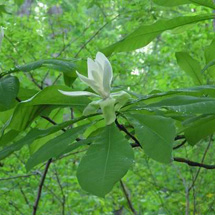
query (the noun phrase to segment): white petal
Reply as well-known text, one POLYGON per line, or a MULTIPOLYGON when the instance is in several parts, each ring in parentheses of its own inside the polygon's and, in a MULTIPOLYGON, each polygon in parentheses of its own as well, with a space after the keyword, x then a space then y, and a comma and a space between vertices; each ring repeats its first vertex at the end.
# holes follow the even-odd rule
POLYGON ((82 81, 88 85, 90 87, 97 93, 100 94, 100 90, 98 85, 95 81, 88 78, 84 76, 77 72, 76 72, 78 76, 81 80, 82 81))
POLYGON ((90 92, 84 91, 72 91, 70 92, 66 91, 58 90, 59 92, 65 95, 70 96, 91 96, 98 97, 98 95, 90 92))
POLYGON ((92 59, 88 58, 87 60, 88 68, 88 77, 89 79, 93 79, 92 72, 93 71, 97 71, 98 73, 99 69, 97 63, 95 63, 92 59))
POLYGON ((108 64, 107 63, 106 61, 104 67, 105 67, 104 72, 105 70, 103 80, 103 85, 104 91, 108 93, 109 94, 111 90, 111 84, 113 76, 112 69, 110 71, 110 68, 108 64))
POLYGON ((111 65, 109 61, 103 53, 99 52, 96 54, 96 60, 102 67, 104 69, 105 62, 107 62, 109 65, 111 69, 111 65))
POLYGON ((92 87, 90 86, 94 84, 94 80, 88 78, 82 75, 76 71, 76 73, 81 80, 81 81, 85 83, 89 86, 92 87))

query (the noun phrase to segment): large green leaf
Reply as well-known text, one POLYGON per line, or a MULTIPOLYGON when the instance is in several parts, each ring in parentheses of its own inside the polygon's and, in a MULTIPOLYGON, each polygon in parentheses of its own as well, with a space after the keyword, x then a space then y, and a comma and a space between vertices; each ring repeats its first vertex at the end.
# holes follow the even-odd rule
POLYGON ((140 27, 126 37, 120 41, 102 50, 103 53, 107 56, 111 55, 114 52, 120 52, 131 51, 145 46, 148 44, 161 33, 167 30, 171 30, 178 27, 185 25, 192 24, 201 21, 209 20, 210 19, 214 19, 214 15, 199 15, 195 16, 191 16, 179 17, 168 20, 160 20, 151 25, 145 25, 140 27))
POLYGON ((175 127, 174 125, 174 121, 171 119, 160 116, 153 115, 133 114, 129 114, 128 117, 135 129, 135 133, 143 148, 145 153, 150 157, 155 160, 164 163, 169 163, 171 162, 172 154, 172 149, 174 140, 176 133, 175 127))
POLYGON ((132 149, 130 145, 123 135, 113 123, 112 125, 106 126, 99 135, 94 142, 90 147, 86 154, 82 159, 79 166, 77 173, 78 180, 82 188, 86 191, 93 194, 98 196, 103 197, 109 192, 110 192, 115 183, 121 179, 126 173, 132 164, 133 162, 133 153, 132 149))
MULTIPOLYGON (((51 158, 55 158, 62 154, 67 148, 78 136, 84 132, 84 130, 90 125, 84 125, 74 128, 72 128, 68 130, 64 133, 52 139, 45 144, 36 151, 29 159, 26 165, 26 166, 27 172, 35 166, 50 159, 51 158)), ((82 145, 78 143, 74 144, 72 145, 74 145, 74 149, 75 149, 82 145)))
POLYGON ((198 5, 205 6, 210 8, 215 9, 215 3, 214 5, 213 0, 152 0, 157 4, 162 6, 166 6, 168 7, 181 5, 185 4, 189 4, 193 3, 198 5))
POLYGON ((184 96, 190 96, 201 97, 205 96, 215 98, 215 86, 213 85, 206 85, 202 86, 197 86, 189 88, 180 89, 172 90, 165 92, 161 92, 151 93, 151 94, 139 97, 139 99, 138 100, 134 100, 127 105, 126 109, 133 110, 145 108, 146 106, 152 104, 153 107, 154 103, 157 107, 157 104, 160 108, 159 104, 161 104, 162 107, 162 103, 163 100, 166 101, 168 99, 173 98, 173 100, 175 100, 174 97, 179 96, 177 95, 184 96), (161 103, 157 103, 160 102, 162 102, 161 103))
POLYGON ((62 94, 57 90, 71 91, 71 89, 65 86, 51 86, 46 88, 38 93, 33 97, 30 99, 26 101, 24 101, 18 104, 15 110, 10 123, 9 125, 11 129, 18 130, 22 130, 26 129, 37 116, 47 109, 68 106, 82 110, 90 102, 88 98, 84 97, 69 97, 62 94))
POLYGON ((71 72, 76 70, 77 68, 75 64, 75 63, 72 62, 67 60, 51 59, 44 59, 46 60, 41 60, 30 63, 25 65, 19 66, 18 66, 11 71, 16 72, 20 71, 25 72, 29 72, 33 70, 35 70, 39 68, 44 67, 56 70, 62 72, 66 73, 67 75, 72 76, 76 76, 75 72, 73 75, 71 72))
POLYGON ((15 99, 18 93, 19 89, 19 82, 17 78, 12 76, 10 76, 0 79, 0 111, 4 111, 9 109, 14 105, 15 99))
POLYGON ((211 66, 207 68, 208 72, 209 75, 212 80, 209 81, 213 83, 215 82, 215 65, 213 63, 215 59, 214 52, 215 54, 215 39, 214 39, 209 46, 206 47, 205 52, 205 56, 206 64, 210 64, 212 61, 212 65, 211 66))
POLYGON ((197 85, 202 85, 203 83, 203 78, 201 72, 201 67, 198 61, 192 58, 188 53, 184 52, 177 52, 176 55, 177 62, 180 67, 192 78, 194 83, 197 85))
POLYGON ((187 126, 187 127, 184 131, 185 137, 189 144, 194 145, 204 138, 205 138, 210 135, 214 133, 215 131, 215 116, 205 116, 201 118, 200 119, 193 122, 187 126))
POLYGON ((4 73, 2 73, 2 75, 13 74, 11 73, 22 72, 29 72, 37 69, 42 67, 52 69, 61 72, 63 72, 65 77, 68 79, 70 78, 74 81, 77 76, 75 70, 76 72, 76 70, 82 73, 86 73, 86 65, 85 67, 86 61, 82 60, 76 60, 56 59, 44 59, 46 60, 41 60, 33 62, 24 65, 18 66, 17 66, 4 73))
POLYGON ((189 114, 208 114, 215 113, 215 98, 203 97, 183 96, 173 96, 175 97, 168 98, 163 100, 159 102, 153 103, 145 106, 145 108, 165 108, 179 112, 189 114))

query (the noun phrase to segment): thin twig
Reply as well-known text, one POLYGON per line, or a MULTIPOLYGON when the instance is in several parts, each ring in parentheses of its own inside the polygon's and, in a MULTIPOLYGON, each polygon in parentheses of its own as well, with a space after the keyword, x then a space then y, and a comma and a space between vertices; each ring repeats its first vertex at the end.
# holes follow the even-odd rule
POLYGON ((121 123, 120 125, 118 121, 116 118, 115 123, 119 129, 129 136, 134 142, 134 144, 132 144, 132 147, 142 147, 140 143, 135 136, 134 136, 129 132, 128 131, 125 127, 125 125, 124 127, 121 123))
POLYGON ((186 138, 182 143, 174 147, 173 146, 173 150, 175 150, 183 146, 183 144, 184 146, 187 141, 186 138))
MULTIPOLYGON (((207 153, 211 145, 213 137, 212 139, 212 135, 209 140, 209 142, 206 148, 202 158, 201 161, 201 163, 203 163, 205 159, 207 153)), ((199 166, 199 169, 198 169, 196 174, 190 187, 189 188, 189 192, 195 185, 195 183, 200 173, 201 169, 199 166)))
POLYGON ((50 165, 52 161, 52 159, 49 159, 46 164, 46 166, 40 182, 37 195, 33 208, 33 212, 32 215, 36 215, 39 203, 39 199, 40 200, 43 187, 46 176, 50 165))
POLYGON ((114 18, 107 22, 94 33, 87 41, 83 44, 75 55, 74 58, 77 58, 80 53, 87 45, 89 43, 104 29, 107 25, 118 17, 120 16, 118 15, 114 17, 114 18))
POLYGON ((65 211, 66 197, 64 193, 63 187, 60 181, 60 180, 56 167, 55 169, 55 173, 58 185, 59 185, 61 191, 62 197, 61 206, 62 204, 62 215, 65 215, 65 211))
POLYGON ((128 192, 127 189, 124 184, 122 180, 120 180, 120 184, 126 199, 129 207, 133 214, 136 215, 138 214, 134 208, 128 192))
POLYGON ((4 178, 0 178, 0 181, 14 180, 15 179, 22 178, 26 178, 30 177, 34 175, 38 175, 38 173, 36 172, 33 173, 25 175, 21 175, 15 176, 4 178))
POLYGON ((184 159, 186 158, 174 157, 174 161, 182 163, 186 163, 187 165, 195 167, 199 167, 207 169, 215 169, 215 165, 210 165, 202 163, 195 162, 190 160, 184 159))

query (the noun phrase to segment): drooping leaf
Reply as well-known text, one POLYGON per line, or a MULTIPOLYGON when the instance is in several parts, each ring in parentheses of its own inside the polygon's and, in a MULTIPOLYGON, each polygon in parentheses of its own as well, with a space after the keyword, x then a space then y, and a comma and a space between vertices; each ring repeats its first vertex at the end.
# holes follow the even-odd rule
POLYGON ((201 140, 211 135, 215 132, 215 117, 214 115, 212 116, 205 116, 191 123, 190 124, 187 128, 185 128, 184 132, 186 139, 187 140, 189 144, 194 145, 200 141, 201 140))
POLYGON ((19 82, 17 78, 12 76, 10 76, 0 79, 0 111, 4 111, 9 109, 14 105, 15 99, 18 93, 19 89, 19 82))
POLYGON ((163 32, 169 30, 171 30, 177 27, 190 24, 211 19, 214 19, 214 15, 198 15, 196 16, 189 16, 179 17, 168 20, 160 20, 151 25, 145 25, 140 27, 120 41, 102 50, 103 53, 107 56, 111 55, 114 52, 120 52, 131 51, 145 46, 148 44, 159 35, 163 32))
POLYGON ((184 52, 178 52, 174 55, 176 55, 177 62, 180 67, 192 78, 194 83, 197 85, 202 85, 203 83, 203 78, 201 72, 201 67, 198 61, 192 58, 188 53, 184 52))
POLYGON ((94 143, 90 147, 86 154, 82 159, 79 166, 77 173, 78 180, 82 188, 86 191, 93 194, 98 196, 103 197, 110 192, 115 183, 121 179, 126 173, 132 164, 133 162, 133 153, 132 149, 130 145, 123 135, 114 124, 105 127, 96 139, 94 143))
POLYGON ((174 140, 176 133, 174 122, 172 119, 154 115, 133 114, 129 114, 128 117, 135 129, 135 133, 143 148, 145 153, 150 157, 155 160, 164 163, 169 163, 171 162, 172 154, 172 149, 174 140))
MULTIPOLYGON (((67 148, 78 136, 84 132, 84 130, 90 125, 84 125, 74 128, 72 128, 68 130, 64 133, 52 139, 45 144, 34 153, 29 159, 26 165, 26 166, 27 172, 35 166, 50 159, 51 158, 55 158, 62 154, 67 148)), ((77 143, 73 145, 75 146, 74 149, 78 148, 78 147, 82 145, 77 143)))

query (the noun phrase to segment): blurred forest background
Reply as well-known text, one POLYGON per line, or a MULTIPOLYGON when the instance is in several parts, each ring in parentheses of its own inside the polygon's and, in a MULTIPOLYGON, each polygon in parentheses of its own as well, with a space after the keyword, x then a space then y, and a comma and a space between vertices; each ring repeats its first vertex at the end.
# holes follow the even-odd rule
MULTIPOLYGON (((94 58, 96 53, 103 48, 119 40, 143 24, 150 24, 161 18, 165 19, 185 15, 192 15, 200 13, 211 13, 210 9, 193 5, 189 5, 167 8, 155 5, 151 0, 58 0, 10 0, 4 1, 0 0, 0 24, 4 29, 4 38, 2 42, 0 54, 0 70, 5 71, 16 66, 42 59, 66 59, 70 60, 83 59, 83 65, 86 69, 86 57, 94 58)), ((136 162, 123 179, 124 185, 135 211, 130 210, 121 185, 117 184, 114 189, 105 199, 96 197, 88 194, 81 189, 76 179, 76 170, 81 157, 85 150, 73 152, 64 158, 53 163, 46 178, 38 213, 42 215, 71 215, 87 214, 98 215, 126 215, 133 214, 156 215, 191 214, 215 215, 215 188, 214 171, 190 167, 185 164, 176 163, 165 165, 153 161, 143 154, 140 149, 135 149, 136 162)), ((209 45, 214 36, 214 27, 212 21, 205 21, 166 32, 159 36, 146 47, 130 52, 113 54, 109 59, 113 67, 114 75, 113 88, 125 90, 144 95, 156 90, 165 91, 177 88, 189 87, 193 85, 192 81, 179 67, 176 62, 175 51, 187 51, 204 65, 203 55, 204 47, 209 45)), ((0 162, 0 215, 24 215, 31 214, 38 186, 44 165, 43 165, 26 174, 25 163, 28 158, 25 153, 28 147, 0 162)), ((26 74, 22 73, 17 75, 22 85, 20 93, 26 89, 31 89, 29 97, 45 87, 54 84, 63 84, 64 80, 60 73, 46 68, 41 68, 31 73, 26 74)), ((201 162, 203 157, 206 163, 213 163, 215 146, 212 140, 207 140, 193 147, 187 145, 179 152, 174 150, 174 155, 192 159, 201 162)), ((63 110, 53 112, 53 119, 57 122, 70 117, 69 113, 63 110)), ((45 128, 51 125, 43 119, 39 119, 35 122, 40 124, 45 128)), ((0 126, 5 122, 5 114, 0 114, 0 126)), ((74 81, 74 87, 82 87, 79 81, 74 81)))

